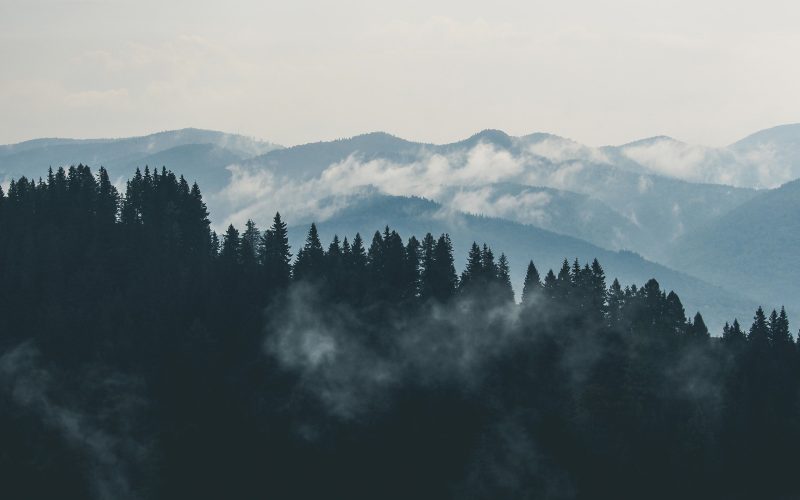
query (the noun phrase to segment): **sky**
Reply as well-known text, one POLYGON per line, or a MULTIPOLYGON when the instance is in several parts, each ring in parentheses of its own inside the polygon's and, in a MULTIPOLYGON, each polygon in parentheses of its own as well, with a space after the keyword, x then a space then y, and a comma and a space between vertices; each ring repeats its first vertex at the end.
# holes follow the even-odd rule
POLYGON ((800 120, 800 2, 777 0, 615 0, 513 1, 431 0, 245 1, 173 0, 0 0, 0 144, 40 137, 121 137, 192 126, 234 132, 286 145, 333 139, 379 130, 412 140, 441 143, 462 139, 484 128, 498 128, 516 136, 543 130, 595 146, 621 143, 660 134, 699 144, 721 147, 760 129, 800 120))

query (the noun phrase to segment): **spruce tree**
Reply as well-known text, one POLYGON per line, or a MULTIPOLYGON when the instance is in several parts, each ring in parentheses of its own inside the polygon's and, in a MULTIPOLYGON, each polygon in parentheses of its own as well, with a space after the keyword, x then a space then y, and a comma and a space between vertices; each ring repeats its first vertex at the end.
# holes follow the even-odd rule
POLYGON ((565 258, 562 263, 562 266, 556 277, 555 296, 556 300, 565 301, 570 297, 573 280, 568 260, 565 258))
POLYGON ((484 263, 482 251, 476 242, 473 242, 469 252, 466 265, 459 282, 459 286, 462 291, 467 290, 480 285, 484 274, 484 263))
POLYGON ((522 304, 532 304, 539 298, 542 291, 542 286, 539 273, 533 261, 531 260, 528 265, 522 292, 522 304))
POLYGON ((421 300, 426 301, 434 297, 434 284, 436 268, 435 267, 435 253, 436 241, 429 231, 423 239, 421 245, 421 257, 420 296, 421 300))
POLYGON ((220 250, 220 260, 230 267, 239 263, 240 263, 240 242, 239 233, 231 223, 223 237, 221 252, 220 250))
POLYGON ((258 263, 258 250, 261 234, 253 220, 248 219, 246 223, 245 230, 242 234, 241 239, 241 247, 240 251, 241 257, 241 261, 248 273, 255 273, 258 263))
MULTIPOLYGON (((117 219, 119 196, 117 190, 110 181, 107 171, 104 167, 100 167, 98 174, 97 193, 97 205, 96 212, 99 224, 103 227, 108 227, 114 224, 117 219)), ((51 169, 48 176, 55 180, 51 169)))
POLYGON ((551 268, 546 275, 544 280, 543 287, 544 292, 546 298, 552 302, 559 300, 559 284, 558 279, 551 268))
POLYGON ((497 281, 498 277, 498 269, 494 259, 494 255, 490 247, 484 242, 481 252, 482 266, 481 265, 480 278, 481 286, 485 286, 489 283, 493 283, 497 281))
POLYGON ((592 263, 589 279, 591 286, 591 293, 590 306, 596 317, 601 318, 607 314, 607 294, 605 272, 596 257, 592 263))
POLYGON ((405 253, 406 256, 404 281, 405 289, 402 296, 406 299, 410 299, 419 297, 421 292, 421 286, 422 252, 420 243, 415 236, 411 236, 406 244, 405 253))
POLYGON ((458 285, 458 279, 456 273, 453 256, 453 248, 449 235, 443 233, 437 241, 434 250, 434 271, 431 277, 432 298, 442 302, 447 300, 452 297, 458 285))
POLYGON ((608 322, 609 326, 617 326, 621 323, 623 307, 625 302, 625 295, 617 278, 615 278, 607 293, 608 301, 607 311, 608 315, 608 322))
POLYGON ((504 253, 501 253, 497 265, 497 274, 498 272, 497 280, 499 288, 498 295, 499 302, 514 303, 514 294, 511 282, 509 265, 508 260, 504 253))
POLYGON ((789 328, 788 318, 784 307, 781 307, 781 311, 779 315, 774 309, 772 312, 768 323, 770 334, 770 340, 773 346, 779 349, 784 349, 793 342, 789 328))
POLYGON ((325 265, 325 257, 323 248, 319 238, 318 231, 315 223, 312 223, 309 230, 304 246, 298 253, 297 259, 294 265, 293 274, 295 279, 314 282, 318 282, 323 277, 325 265))
POLYGON ((263 266, 268 289, 276 289, 284 288, 288 285, 291 275, 291 259, 292 255, 288 239, 288 229, 286 224, 282 220, 279 212, 276 212, 271 227, 265 231, 261 239, 260 249, 260 261, 263 266))
POLYGON ((694 317, 691 328, 692 339, 702 341, 709 339, 710 335, 707 327, 704 321, 700 312, 697 312, 694 317))
MULTIPOLYGON (((673 290, 667 295, 664 303, 663 322, 668 333, 675 334, 680 334, 685 332, 687 327, 687 320, 684 308, 678 296, 673 290)), ((695 322, 698 320, 696 315, 695 322)), ((693 334, 697 332, 692 330, 693 334)))
POLYGON ((762 348, 769 344, 769 336, 770 338, 769 326, 762 307, 760 305, 755 314, 753 323, 748 334, 748 340, 750 345, 756 348, 762 348))

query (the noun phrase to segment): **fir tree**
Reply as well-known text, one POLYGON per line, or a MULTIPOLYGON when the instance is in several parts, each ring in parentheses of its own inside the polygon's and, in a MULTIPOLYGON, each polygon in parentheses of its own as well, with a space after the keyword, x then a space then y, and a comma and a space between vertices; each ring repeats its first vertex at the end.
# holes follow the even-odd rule
POLYGON ((259 247, 259 259, 263 267, 268 289, 282 289, 287 286, 291 277, 291 251, 288 239, 288 231, 287 226, 282 220, 279 212, 275 213, 271 227, 264 232, 259 247))
POLYGON ((759 306, 755 314, 753 323, 748 334, 748 340, 753 347, 760 348, 769 344, 770 330, 763 309, 759 306))
POLYGON ((531 260, 528 265, 522 292, 522 304, 532 304, 539 298, 542 291, 542 286, 539 273, 533 261, 531 260))
POLYGON ((707 340, 710 336, 708 329, 703 319, 701 314, 697 312, 694 317, 691 328, 691 335, 694 340, 707 340))
POLYGON ((470 289, 470 287, 480 286, 482 279, 484 276, 484 263, 482 251, 475 241, 473 243, 469 252, 465 269, 462 273, 459 285, 461 290, 465 290, 470 289))
POLYGON ((254 273, 257 265, 258 265, 258 247, 261 234, 253 220, 249 219, 246 223, 245 230, 242 234, 241 239, 241 247, 240 251, 241 255, 241 261, 249 273, 254 273))
POLYGON ((228 228, 223 238, 220 254, 220 258, 226 265, 231 266, 240 263, 240 242, 239 233, 231 223, 228 228))
POLYGON ((499 287, 498 298, 500 302, 513 303, 514 301, 514 294, 511 282, 509 264, 507 258, 502 252, 498 260, 497 269, 498 276, 497 277, 499 287))
POLYGON ((298 280, 315 281, 320 281, 324 274, 325 262, 324 250, 320 241, 316 224, 312 222, 307 236, 305 244, 298 254, 293 270, 294 278, 298 280))

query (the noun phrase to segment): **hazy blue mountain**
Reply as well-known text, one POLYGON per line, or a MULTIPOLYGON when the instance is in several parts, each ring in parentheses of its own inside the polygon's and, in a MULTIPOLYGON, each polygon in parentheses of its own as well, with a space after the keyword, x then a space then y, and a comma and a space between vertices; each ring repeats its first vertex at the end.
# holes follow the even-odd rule
POLYGON ((723 216, 685 236, 676 248, 671 262, 690 273, 732 290, 739 290, 770 308, 785 304, 787 308, 800 314, 800 270, 792 259, 795 249, 800 248, 800 179, 786 184, 777 189, 766 191, 723 216))
MULTIPOLYGON (((276 148, 273 144, 238 135, 199 129, 181 129, 132 138, 75 140, 71 139, 38 139, 12 145, 0 146, 0 180, 23 175, 39 176, 48 168, 83 163, 94 167, 105 166, 113 176, 128 176, 135 167, 148 165, 152 167, 165 165, 177 171, 179 166, 187 169, 182 171, 187 177, 192 177, 196 164, 198 171, 208 172, 210 166, 222 170, 231 161, 237 161, 255 156, 276 148), (201 148, 180 147, 206 145, 205 149, 201 148)), ((198 182, 210 185, 205 189, 221 189, 223 185, 213 186, 203 178, 197 177, 198 182)))
POLYGON ((376 157, 389 158, 398 161, 410 161, 418 156, 420 149, 423 145, 404 140, 383 132, 376 132, 345 139, 322 142, 318 142, 273 150, 249 160, 245 165, 253 167, 276 168, 294 178, 308 178, 318 175, 332 164, 344 160, 353 154, 359 154, 362 158, 371 159, 376 157))
POLYGON ((158 168, 165 166, 174 171, 198 181, 202 189, 211 192, 219 191, 229 182, 230 172, 224 167, 242 160, 241 156, 232 150, 207 143, 201 144, 190 144, 173 147, 153 154, 138 158, 122 166, 122 171, 126 173, 134 170, 143 165, 158 168))
MULTIPOLYGON (((426 197, 450 206, 455 192, 488 193, 473 197, 474 206, 467 205, 467 196, 461 196, 453 207, 463 211, 496 216, 533 224, 585 239, 613 249, 629 248, 655 260, 667 258, 670 244, 683 234, 750 199, 756 191, 710 184, 696 184, 652 173, 640 166, 637 173, 631 159, 622 167, 609 163, 608 154, 550 134, 537 134, 516 138, 496 130, 486 130, 462 141, 444 145, 413 143, 382 133, 369 134, 335 141, 309 144, 270 152, 242 163, 250 173, 267 172, 279 183, 317 182, 333 189, 349 189, 360 183, 374 186, 387 194, 426 197), (530 191, 500 193, 489 184, 505 184, 557 190, 564 195, 550 196, 550 202, 534 208, 539 217, 527 217, 525 212, 514 212, 513 207, 524 207, 531 198, 530 191), (587 214, 589 220, 580 221, 579 213, 587 214), (559 229, 556 224, 563 221, 570 224, 559 229), (597 213, 579 207, 597 208, 597 213)), ((347 193, 322 192, 322 196, 347 193)))
MULTIPOLYGON (((352 197, 347 207, 331 218, 317 224, 325 245, 337 234, 351 238, 358 231, 369 245, 374 231, 387 225, 396 230, 406 239, 413 234, 419 238, 427 232, 435 234, 448 232, 454 241, 456 261, 459 272, 463 268, 469 246, 473 241, 486 242, 491 245, 497 255, 504 251, 510 260, 514 287, 518 296, 528 260, 533 259, 543 274, 550 268, 557 269, 565 257, 571 260, 578 258, 583 262, 597 258, 604 267, 610 283, 617 276, 622 284, 633 283, 641 285, 654 276, 665 289, 674 289, 680 296, 689 315, 699 310, 717 335, 723 322, 735 316, 748 317, 756 307, 754 302, 685 274, 649 261, 634 253, 626 251, 609 251, 576 238, 558 234, 532 226, 501 219, 470 215, 447 209, 436 203, 421 198, 388 196, 373 193, 352 197)), ((303 243, 310 221, 295 222, 290 229, 290 240, 295 252, 303 243)))
POLYGON ((729 146, 717 148, 685 143, 666 136, 653 137, 618 146, 610 146, 599 149, 609 163, 636 172, 645 171, 694 182, 712 183, 754 188, 772 188, 800 177, 800 164, 797 160, 800 156, 800 124, 790 124, 759 131, 729 146))
POLYGON ((353 193, 395 195, 411 213, 408 224, 414 233, 432 230, 451 233, 463 240, 486 231, 482 238, 500 248, 508 243, 509 255, 527 260, 513 233, 538 234, 538 243, 565 237, 548 256, 557 259, 572 253, 583 258, 603 247, 610 263, 624 262, 615 273, 626 280, 641 282, 650 276, 630 271, 656 264, 612 250, 628 249, 734 291, 729 295, 675 277, 674 286, 709 291, 711 316, 722 318, 715 308, 737 309, 738 291, 753 279, 749 297, 763 303, 798 295, 793 273, 772 272, 781 267, 783 241, 792 241, 794 202, 792 184, 773 192, 731 186, 765 186, 800 173, 794 158, 800 158, 800 126, 784 126, 761 131, 724 149, 690 145, 662 135, 622 145, 597 148, 544 132, 515 138, 499 130, 485 130, 461 141, 440 145, 413 142, 379 132, 343 139, 282 148, 246 137, 207 130, 187 129, 131 138, 82 140, 40 139, 0 147, 0 182, 22 175, 42 176, 48 166, 82 163, 108 168, 114 180, 127 178, 137 166, 166 167, 200 183, 217 229, 231 221, 240 226, 250 217, 264 227, 278 208, 288 221, 322 220, 324 225, 366 217, 363 229, 374 229, 372 223, 399 225, 397 208, 385 201, 369 205, 353 193), (754 244, 726 244, 748 231, 739 226, 752 219, 751 229, 781 221, 780 238, 753 234, 754 244), (438 202, 435 215, 414 216, 413 195, 438 202), (730 271, 732 265, 754 276, 730 271))
POLYGON ((505 219, 542 228, 558 233, 584 239, 596 245, 610 249, 636 248, 645 245, 642 239, 643 231, 631 221, 598 199, 583 194, 550 188, 507 183, 499 183, 477 186, 462 186, 445 189, 438 195, 438 201, 446 206, 469 213, 505 219))
POLYGON ((734 152, 741 157, 746 158, 748 162, 757 173, 774 172, 775 181, 770 184, 773 185, 800 178, 800 124, 788 124, 771 128, 754 133, 731 145, 728 149, 734 152))

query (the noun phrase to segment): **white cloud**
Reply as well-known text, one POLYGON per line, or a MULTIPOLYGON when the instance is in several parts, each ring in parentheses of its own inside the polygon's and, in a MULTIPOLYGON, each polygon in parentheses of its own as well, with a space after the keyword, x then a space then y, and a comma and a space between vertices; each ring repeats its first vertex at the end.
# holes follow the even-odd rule
POLYGON ((267 168, 246 168, 236 165, 228 167, 233 177, 228 186, 213 197, 214 201, 224 204, 230 216, 222 222, 221 228, 230 223, 239 225, 249 218, 264 220, 279 209, 286 218, 296 220, 308 219, 325 220, 347 205, 349 195, 363 193, 367 187, 373 187, 385 194, 403 196, 418 196, 435 200, 452 209, 493 216, 506 216, 527 222, 537 222, 546 217, 545 207, 549 201, 549 195, 535 191, 497 195, 494 189, 486 185, 500 182, 523 181, 525 176, 525 160, 514 156, 506 150, 498 150, 492 144, 480 143, 467 151, 450 154, 423 154, 418 160, 405 163, 397 163, 384 159, 363 160, 358 154, 351 155, 344 160, 330 165, 318 176, 310 180, 300 181, 281 175, 267 168))

